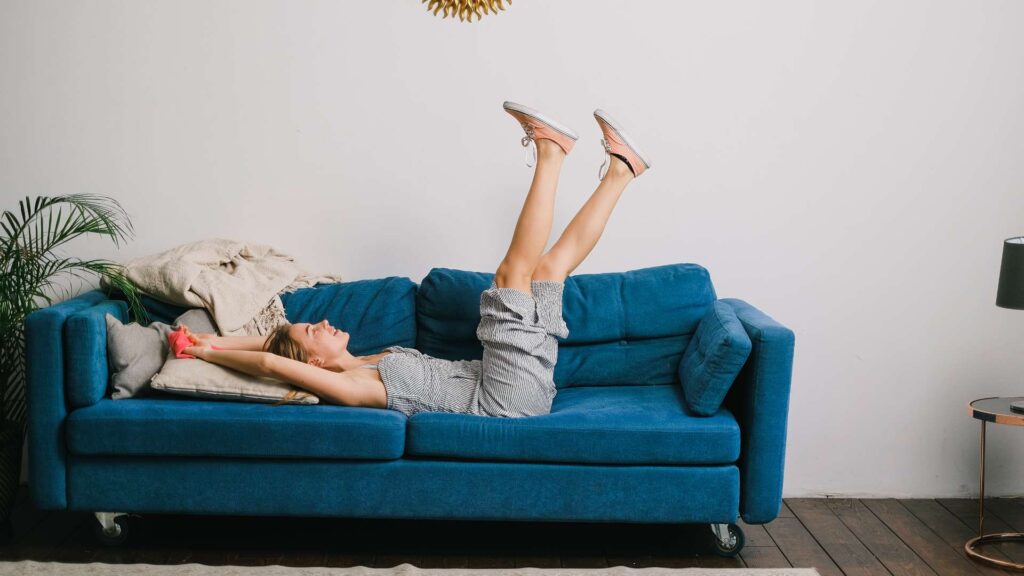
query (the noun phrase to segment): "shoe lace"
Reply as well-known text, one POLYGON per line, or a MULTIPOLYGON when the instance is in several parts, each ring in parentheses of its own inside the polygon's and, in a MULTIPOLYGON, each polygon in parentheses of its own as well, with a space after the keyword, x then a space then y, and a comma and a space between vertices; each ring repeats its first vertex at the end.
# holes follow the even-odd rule
POLYGON ((602 138, 601 143, 604 148, 605 152, 605 158, 603 162, 599 168, 599 180, 603 180, 605 176, 610 165, 611 155, 611 148, 609 144, 606 139, 602 138))
POLYGON ((535 140, 535 135, 533 126, 525 122, 521 124, 526 134, 521 140, 521 144, 526 148, 526 165, 531 168, 535 165, 537 158, 537 152, 535 140))

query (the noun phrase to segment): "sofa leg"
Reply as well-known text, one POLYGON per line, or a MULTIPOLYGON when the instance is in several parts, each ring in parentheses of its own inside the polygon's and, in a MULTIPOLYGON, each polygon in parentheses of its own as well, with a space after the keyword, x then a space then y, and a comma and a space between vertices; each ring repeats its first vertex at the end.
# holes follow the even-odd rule
POLYGON ((101 543, 108 546, 113 546, 123 544, 127 537, 129 532, 128 525, 129 514, 122 512, 95 512, 95 516, 98 522, 94 527, 94 534, 97 540, 101 543))
POLYGON ((713 536, 713 547, 716 554, 726 557, 732 557, 737 555, 743 547, 745 542, 745 537, 741 528, 735 524, 716 523, 710 525, 713 536))

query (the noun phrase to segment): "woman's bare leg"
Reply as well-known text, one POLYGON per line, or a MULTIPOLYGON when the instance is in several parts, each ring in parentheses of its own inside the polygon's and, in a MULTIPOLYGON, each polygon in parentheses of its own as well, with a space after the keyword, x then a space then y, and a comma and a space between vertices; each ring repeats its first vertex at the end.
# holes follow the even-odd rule
POLYGON ((536 144, 538 157, 533 180, 522 209, 507 253, 495 273, 495 283, 497 287, 512 287, 532 295, 530 282, 534 271, 538 265, 550 235, 552 224, 556 189, 565 153, 558 144, 548 139, 537 139, 536 144))
POLYGON ((634 177, 627 164, 617 157, 612 156, 607 174, 595 191, 570 222, 558 240, 547 253, 543 255, 534 272, 531 280, 551 280, 561 282, 587 257, 597 243, 618 200, 627 185, 634 177))

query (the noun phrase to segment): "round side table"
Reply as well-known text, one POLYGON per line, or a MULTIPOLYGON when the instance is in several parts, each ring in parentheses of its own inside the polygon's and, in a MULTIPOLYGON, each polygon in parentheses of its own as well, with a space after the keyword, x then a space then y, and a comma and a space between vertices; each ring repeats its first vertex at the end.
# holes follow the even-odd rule
POLYGON ((976 550, 979 546, 995 542, 1016 541, 1024 541, 1024 533, 1016 532, 985 534, 983 529, 984 513, 985 459, 986 424, 990 422, 1024 427, 1024 413, 1018 413, 1011 410, 1010 406, 1012 402, 1024 400, 1024 397, 992 397, 975 400, 969 403, 968 408, 969 415, 981 421, 980 444, 980 480, 978 536, 967 541, 964 546, 967 556, 998 566, 1024 571, 1024 564, 1011 562, 987 556, 976 550))

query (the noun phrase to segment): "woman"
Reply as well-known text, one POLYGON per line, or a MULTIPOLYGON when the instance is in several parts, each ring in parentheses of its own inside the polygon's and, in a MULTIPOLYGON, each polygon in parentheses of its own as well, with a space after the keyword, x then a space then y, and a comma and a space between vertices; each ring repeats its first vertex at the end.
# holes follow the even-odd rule
POLYGON ((451 361, 425 355, 412 348, 392 346, 374 355, 354 356, 347 349, 350 335, 327 322, 286 324, 265 337, 221 337, 207 334, 191 335, 194 345, 184 351, 199 358, 258 376, 272 377, 312 392, 325 401, 343 405, 394 409, 409 415, 426 410, 503 417, 520 417, 549 414, 556 391, 553 376, 559 337, 568 337, 568 329, 562 317, 562 294, 565 278, 584 260, 596 244, 617 201, 629 182, 651 166, 619 125, 600 109, 593 113, 602 132, 606 158, 599 171, 600 184, 549 251, 544 253, 551 229, 556 188, 563 161, 578 139, 575 132, 535 110, 507 101, 503 106, 524 128, 523 146, 528 148, 527 166, 537 166, 507 253, 497 269, 491 286, 480 295, 481 320, 475 333, 484 347, 483 359, 451 361))

